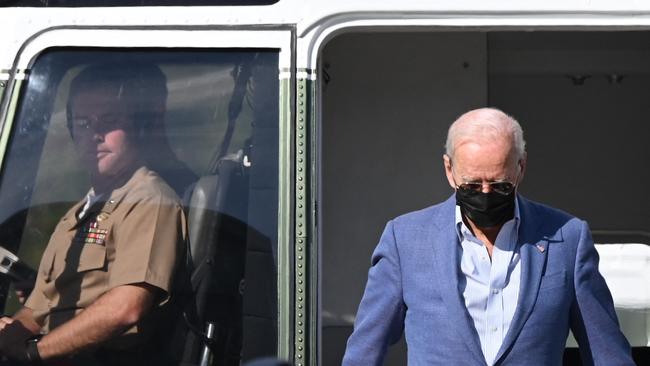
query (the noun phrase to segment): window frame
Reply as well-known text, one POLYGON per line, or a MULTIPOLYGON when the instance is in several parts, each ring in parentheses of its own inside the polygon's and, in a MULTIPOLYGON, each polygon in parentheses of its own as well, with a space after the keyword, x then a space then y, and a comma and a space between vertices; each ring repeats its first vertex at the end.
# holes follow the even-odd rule
POLYGON ((172 28, 98 27, 56 27, 45 30, 26 40, 22 45, 11 70, 2 70, 2 75, 9 78, 0 78, 0 101, 0 169, 4 169, 5 159, 18 109, 21 92, 28 78, 29 71, 39 55, 52 48, 129 49, 145 50, 166 48, 214 50, 253 49, 278 50, 278 76, 279 80, 278 119, 278 212, 277 307, 278 311, 277 358, 291 360, 294 351, 293 312, 293 234, 294 164, 293 151, 293 117, 295 74, 295 53, 294 48, 295 30, 291 27, 283 26, 278 27, 257 27, 217 29, 172 28))
MULTIPOLYGON (((306 118, 309 128, 309 133, 305 141, 309 155, 305 166, 308 171, 305 198, 309 216, 305 223, 308 236, 305 240, 309 258, 302 269, 309 274, 307 311, 304 332, 312 337, 303 353, 311 365, 322 365, 321 303, 322 285, 322 248, 323 238, 322 205, 328 203, 323 200, 323 156, 322 126, 325 122, 322 115, 322 91, 325 77, 323 51, 330 41, 340 35, 350 33, 405 32, 443 33, 456 31, 483 33, 500 31, 521 32, 545 32, 560 31, 565 32, 650 31, 650 18, 635 17, 612 10, 592 14, 586 11, 574 17, 570 12, 555 10, 547 13, 537 9, 514 16, 505 11, 483 12, 463 12, 441 11, 436 13, 424 11, 414 12, 408 16, 396 17, 375 12, 342 12, 306 25, 300 29, 297 40, 297 84, 304 83, 309 93, 304 99, 304 103, 309 106, 306 118)), ((647 236, 647 232, 632 232, 620 231, 615 234, 626 235, 647 236)), ((593 235, 604 235, 612 233, 596 230, 593 235)))

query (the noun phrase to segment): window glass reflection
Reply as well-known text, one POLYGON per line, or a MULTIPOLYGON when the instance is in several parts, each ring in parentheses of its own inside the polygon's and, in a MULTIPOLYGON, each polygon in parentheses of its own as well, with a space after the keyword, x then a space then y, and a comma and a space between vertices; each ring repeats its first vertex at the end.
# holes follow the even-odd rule
POLYGON ((0 275, 0 303, 8 315, 17 312, 32 333, 45 333, 38 346, 48 358, 47 346, 57 342, 57 329, 66 329, 99 300, 124 287, 150 294, 141 315, 94 346, 71 350, 75 361, 94 359, 110 364, 199 362, 209 329, 213 364, 238 364, 243 360, 275 354, 277 346, 277 283, 278 79, 277 52, 257 50, 229 51, 110 51, 60 49, 47 52, 36 61, 23 91, 0 182, 0 245, 38 273, 36 280, 0 275))

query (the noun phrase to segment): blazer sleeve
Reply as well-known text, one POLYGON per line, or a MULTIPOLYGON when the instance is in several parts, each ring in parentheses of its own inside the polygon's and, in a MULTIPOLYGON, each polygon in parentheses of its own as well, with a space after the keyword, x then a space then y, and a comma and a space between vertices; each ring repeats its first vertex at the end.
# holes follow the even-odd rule
POLYGON ((603 278, 598 270, 599 257, 594 245, 587 222, 581 221, 580 236, 577 249, 574 273, 575 299, 571 308, 571 329, 578 343, 583 365, 635 365, 631 355, 630 345, 620 330, 611 294, 603 278))
POLYGON ((346 366, 361 365, 365 366, 382 364, 388 346, 398 341, 401 337, 404 326, 404 320, 406 308, 403 301, 399 254, 396 245, 393 222, 389 222, 382 235, 379 243, 373 254, 365 291, 358 310, 353 332, 349 339, 342 364, 346 366))

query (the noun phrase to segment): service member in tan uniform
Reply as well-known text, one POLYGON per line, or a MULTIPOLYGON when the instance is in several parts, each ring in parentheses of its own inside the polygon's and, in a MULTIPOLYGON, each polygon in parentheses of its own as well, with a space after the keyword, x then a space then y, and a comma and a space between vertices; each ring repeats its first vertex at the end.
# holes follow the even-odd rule
POLYGON ((138 100, 146 97, 137 86, 139 77, 115 68, 89 67, 80 73, 71 83, 68 107, 69 128, 81 160, 89 171, 92 187, 85 199, 73 206, 59 222, 42 257, 34 290, 21 310, 13 316, 0 319, 0 353, 15 360, 36 362, 61 359, 83 363, 92 358, 109 364, 137 363, 147 359, 146 349, 147 339, 169 300, 175 276, 183 257, 186 234, 185 217, 177 195, 159 176, 145 166, 140 151, 146 137, 135 116, 142 105, 138 100))

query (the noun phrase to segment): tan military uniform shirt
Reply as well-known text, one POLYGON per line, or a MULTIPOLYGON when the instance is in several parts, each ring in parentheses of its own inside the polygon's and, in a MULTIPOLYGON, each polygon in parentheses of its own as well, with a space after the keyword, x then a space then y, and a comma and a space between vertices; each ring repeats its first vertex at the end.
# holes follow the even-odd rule
MULTIPOLYGON (((144 167, 135 172, 128 182, 91 206, 83 218, 78 219, 78 214, 86 200, 75 204, 58 223, 42 256, 35 287, 25 305, 32 310, 36 320, 47 332, 69 320, 109 290, 121 285, 146 283, 163 290, 166 295, 160 299, 160 306, 166 301, 170 292, 175 270, 183 254, 186 232, 185 217, 177 195, 158 175, 144 167)), ((131 336, 143 332, 141 323, 126 332, 131 336)))

